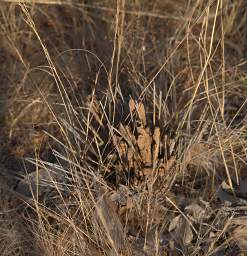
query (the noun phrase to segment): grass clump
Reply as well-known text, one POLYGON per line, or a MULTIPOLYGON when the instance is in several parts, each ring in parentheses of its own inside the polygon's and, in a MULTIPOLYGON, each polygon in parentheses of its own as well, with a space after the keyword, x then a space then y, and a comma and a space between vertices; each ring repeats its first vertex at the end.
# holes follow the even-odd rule
POLYGON ((247 248, 246 227, 246 128, 246 28, 247 6, 245 1, 216 0, 212 1, 129 1, 125 0, 109 1, 16 1, 1 2, 0 17, 0 58, 3 64, 0 68, 0 87, 3 92, 0 96, 1 146, 0 150, 1 228, 0 249, 3 255, 158 255, 245 255, 247 248))

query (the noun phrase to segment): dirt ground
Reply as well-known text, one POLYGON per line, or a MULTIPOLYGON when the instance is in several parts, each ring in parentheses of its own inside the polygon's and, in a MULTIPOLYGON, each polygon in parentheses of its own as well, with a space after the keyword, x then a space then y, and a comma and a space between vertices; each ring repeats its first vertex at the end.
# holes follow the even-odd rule
POLYGON ((117 0, 69 1, 58 4, 47 1, 36 3, 19 4, 9 0, 0 4, 0 223, 0 255, 49 255, 56 256, 89 255, 145 255, 149 256, 178 255, 247 255, 247 178, 246 167, 247 60, 247 3, 243 0, 186 1, 178 0, 117 0))

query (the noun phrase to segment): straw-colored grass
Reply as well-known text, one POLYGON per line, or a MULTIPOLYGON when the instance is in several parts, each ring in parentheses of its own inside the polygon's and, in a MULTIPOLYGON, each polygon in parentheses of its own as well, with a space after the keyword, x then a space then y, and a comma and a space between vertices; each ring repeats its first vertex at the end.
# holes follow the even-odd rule
POLYGON ((54 4, 52 5, 57 4, 55 5, 60 4, 70 4, 73 2, 70 0, 63 0, 65 1, 61 0, 2 0, 2 2, 12 3, 16 3, 31 4, 29 3, 34 4, 54 4))
POLYGON ((0 148, 0 249, 1 255, 45 255, 49 256, 100 255, 156 255, 243 255, 247 251, 246 224, 247 185, 246 168, 246 36, 247 6, 245 1, 216 0, 178 1, 129 1, 125 0, 109 1, 71 1, 39 0, 27 1, 3 0, 0 4, 0 59, 2 64, 0 68, 0 119, 1 125, 0 138, 2 142, 0 148))

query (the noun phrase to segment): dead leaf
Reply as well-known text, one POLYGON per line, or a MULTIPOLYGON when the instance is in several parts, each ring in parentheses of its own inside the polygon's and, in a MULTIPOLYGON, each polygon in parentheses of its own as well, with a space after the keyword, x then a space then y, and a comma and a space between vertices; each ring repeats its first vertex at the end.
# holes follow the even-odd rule
POLYGON ((117 147, 119 142, 117 141, 119 141, 119 137, 114 134, 113 133, 112 140, 113 144, 116 148, 117 147))
POLYGON ((168 231, 171 232, 171 231, 176 229, 177 227, 181 225, 181 219, 182 221, 181 216, 182 215, 179 215, 175 217, 175 219, 174 217, 170 223, 169 228, 168 226, 168 231))
POLYGON ((134 168, 135 155, 135 151, 131 148, 128 148, 127 155, 129 167, 130 169, 133 168, 134 168))
POLYGON ((123 141, 122 140, 119 144, 118 149, 120 156, 122 159, 125 159, 127 155, 127 152, 128 148, 125 142, 123 141))
POLYGON ((133 113, 135 111, 136 107, 135 101, 134 101, 132 97, 129 102, 129 105, 130 113, 133 113))
POLYGON ((244 251, 246 251, 247 249, 247 219, 244 215, 244 217, 238 217, 233 219, 232 224, 234 228, 231 232, 231 238, 236 241, 237 245, 244 251))
POLYGON ((143 104, 144 103, 139 102, 137 108, 137 112, 140 119, 144 127, 145 127, 147 123, 146 120, 146 115, 145 108, 143 104))
POLYGON ((190 225, 187 221, 184 220, 184 224, 183 237, 183 241, 185 245, 189 245, 193 239, 193 232, 190 225))
POLYGON ((126 242, 123 227, 120 220, 118 214, 117 216, 115 205, 114 207, 114 202, 109 199, 103 189, 100 188, 98 192, 98 197, 96 205, 96 214, 97 218, 100 222, 102 225, 113 248, 118 252, 119 252, 125 249, 127 245, 126 242))
POLYGON ((152 154, 151 152, 152 138, 150 134, 150 132, 148 128, 144 129, 143 127, 138 127, 137 129, 139 136, 138 134, 137 144, 139 148, 142 160, 145 165, 150 166, 151 166, 152 162, 152 154))
POLYGON ((134 147, 136 140, 135 142, 135 138, 134 136, 132 132, 131 134, 130 128, 127 126, 123 126, 122 123, 120 123, 119 130, 121 134, 123 139, 127 142, 129 147, 134 147))
POLYGON ((180 215, 178 215, 171 221, 168 230, 169 232, 173 231, 176 238, 183 241, 184 244, 186 245, 190 244, 193 238, 193 232, 189 223, 180 215))
POLYGON ((128 149, 127 143, 124 141, 119 137, 114 134, 112 137, 113 144, 115 147, 121 160, 121 161, 125 159, 126 159, 127 155, 128 149))
POLYGON ((153 135, 153 139, 155 143, 153 151, 153 164, 154 168, 156 167, 158 160, 159 151, 160 143, 160 129, 159 127, 155 127, 154 133, 153 135))
POLYGON ((205 218, 203 217, 206 217, 205 207, 204 210, 202 207, 195 203, 193 203, 191 204, 186 207, 185 208, 186 212, 192 216, 194 220, 198 221, 199 222, 205 218))

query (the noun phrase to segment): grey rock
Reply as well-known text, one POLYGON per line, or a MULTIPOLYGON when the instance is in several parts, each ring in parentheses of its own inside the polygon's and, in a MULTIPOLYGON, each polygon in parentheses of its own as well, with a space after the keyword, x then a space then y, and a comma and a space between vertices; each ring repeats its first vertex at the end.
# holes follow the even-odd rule
POLYGON ((16 192, 17 192, 27 197, 39 197, 43 195, 48 193, 54 189, 59 189, 60 191, 65 190, 66 186, 66 184, 65 171, 60 168, 56 165, 54 163, 54 165, 48 168, 40 168, 36 171, 25 175, 19 182, 16 188, 16 192))

